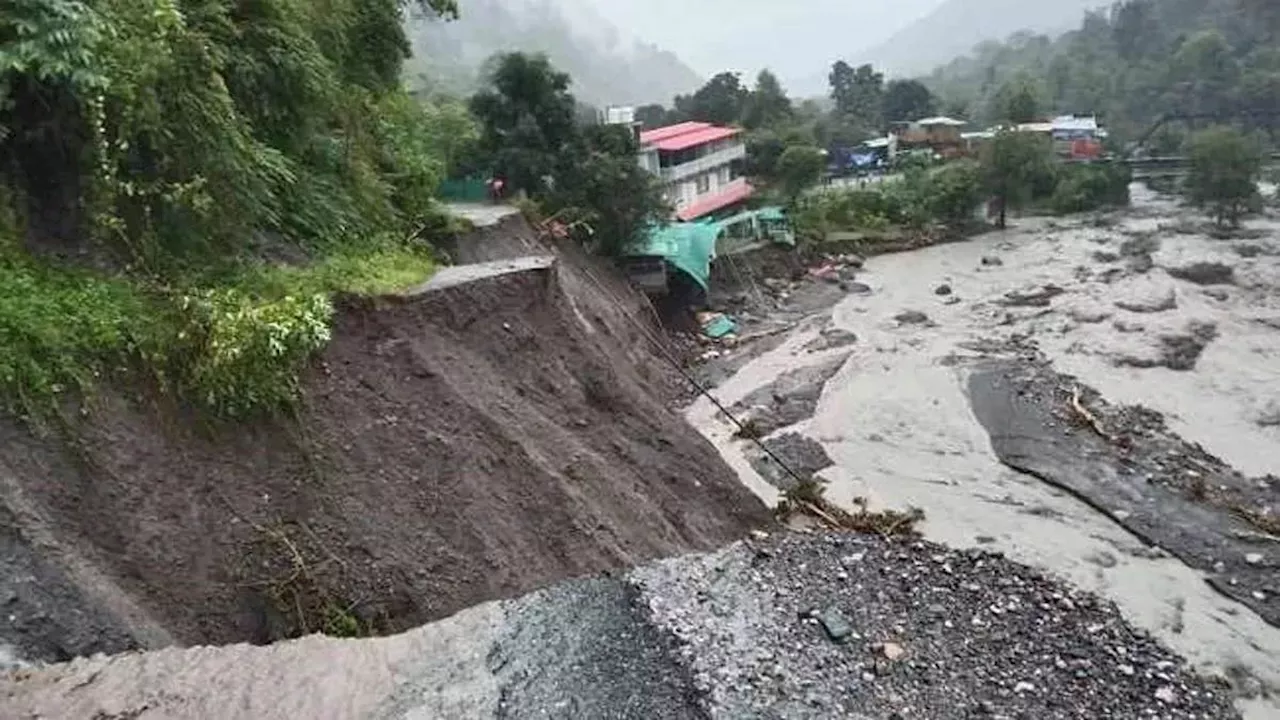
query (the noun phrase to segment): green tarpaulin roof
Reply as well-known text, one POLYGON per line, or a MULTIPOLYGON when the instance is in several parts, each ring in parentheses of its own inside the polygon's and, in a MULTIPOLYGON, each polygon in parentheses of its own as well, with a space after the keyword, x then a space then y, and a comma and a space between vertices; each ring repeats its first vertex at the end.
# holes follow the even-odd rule
POLYGON ((720 231, 719 226, 696 223, 674 223, 651 229, 644 242, 637 247, 633 254, 663 257, 671 264, 689 275, 703 287, 709 289, 710 264, 714 257, 716 240, 720 231))
POLYGON ((780 207, 767 207, 757 211, 746 212, 720 221, 681 223, 675 223, 652 227, 646 236, 645 240, 632 250, 631 255, 662 257, 675 267, 688 274, 705 289, 709 289, 710 264, 715 258, 717 239, 726 226, 755 216, 761 220, 785 221, 786 217, 780 207))

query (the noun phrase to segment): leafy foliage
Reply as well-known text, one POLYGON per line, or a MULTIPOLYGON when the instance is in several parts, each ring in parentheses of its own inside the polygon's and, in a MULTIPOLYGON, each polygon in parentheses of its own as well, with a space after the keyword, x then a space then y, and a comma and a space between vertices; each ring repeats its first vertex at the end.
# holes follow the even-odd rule
POLYGON ((685 96, 677 96, 674 100, 675 109, 679 116, 686 119, 725 125, 738 123, 743 119, 750 92, 743 86, 738 73, 724 72, 716 75, 703 86, 691 95, 685 96))
POLYGON ((590 243, 606 254, 617 255, 629 247, 650 224, 670 214, 655 180, 636 161, 638 142, 628 129, 618 126, 578 125, 574 116, 575 99, 568 91, 569 77, 555 68, 545 57, 511 53, 496 59, 491 88, 475 95, 470 103, 482 126, 481 151, 487 153, 497 173, 507 178, 514 188, 526 190, 545 212, 591 229, 590 243))
POLYGON ((1020 207, 1030 201, 1036 193, 1037 185, 1042 185, 1047 176, 1052 187, 1051 147, 1047 139, 1032 133, 1002 130, 983 149, 981 164, 985 188, 998 200, 1000 207, 999 225, 1003 228, 1006 223, 1007 209, 1020 207))
POLYGON ((1040 101, 1038 109, 1044 113, 1093 113, 1104 117, 1116 137, 1133 140, 1164 115, 1205 114, 1223 116, 1244 112, 1253 113, 1247 124, 1256 128, 1275 127, 1280 118, 1280 59, 1275 41, 1280 14, 1275 3, 1261 0, 1123 0, 1107 10, 1088 14, 1079 28, 1056 39, 1022 32, 1002 43, 988 42, 934 72, 925 82, 949 104, 962 104, 984 123, 1008 118, 1008 88, 1030 84, 1040 101))
POLYGON ((853 131, 869 136, 880 131, 884 123, 884 76, 870 65, 862 65, 855 69, 841 59, 834 64, 829 75, 829 82, 837 120, 853 131))
POLYGON ((1240 219, 1258 194, 1257 183, 1261 176, 1263 153, 1254 139, 1232 128, 1218 127, 1202 131, 1193 137, 1191 145, 1191 170, 1186 183, 1187 192, 1192 202, 1207 209, 1218 224, 1238 225, 1240 219))
POLYGON ((937 110, 936 100, 927 86, 917 80, 891 80, 885 88, 884 103, 884 118, 889 122, 921 120, 935 114, 937 110))
POLYGON ((481 148, 492 160, 496 174, 505 178, 512 188, 539 194, 547 190, 545 179, 553 175, 557 161, 576 139, 575 99, 568 89, 571 81, 568 75, 555 69, 546 56, 510 53, 495 58, 495 67, 490 77, 490 87, 473 96, 470 103, 471 110, 481 123, 481 148))
MULTIPOLYGON (((302 364, 327 338, 328 293, 346 289, 371 289, 429 274, 433 261, 408 239, 440 222, 432 195, 455 151, 469 141, 467 122, 442 107, 429 114, 402 91, 399 77, 408 46, 401 27, 401 0, 252 0, 234 3, 223 0, 9 0, 0 14, 0 196, 6 221, 0 225, 0 264, 7 280, 0 289, 0 385, 11 408, 47 407, 63 391, 85 391, 103 374, 145 369, 165 387, 227 416, 278 408, 292 400, 302 364), (264 247, 312 262, 289 272, 256 270, 264 247), (40 255, 47 250, 95 260, 98 271, 65 266, 40 255), (252 287, 270 274, 273 289, 252 287)), ((444 15, 457 14, 454 0, 414 0, 415 5, 444 15)))
POLYGON ((626 127, 607 125, 585 127, 572 152, 564 154, 557 176, 556 191, 551 194, 552 207, 571 210, 576 219, 584 221, 592 228, 594 250, 610 256, 620 256, 638 242, 644 229, 669 217, 670 213, 659 186, 635 160, 639 147, 634 135, 626 127))
POLYGON ((1130 199, 1129 186, 1132 180, 1132 171, 1124 164, 1081 164, 1064 166, 1057 172, 1057 184, 1050 200, 1050 205, 1054 212, 1064 214, 1083 212, 1104 207, 1117 207, 1127 205, 1130 199))
POLYGON ((794 145, 785 149, 778 158, 776 173, 782 189, 786 196, 793 202, 807 188, 817 183, 825 166, 825 158, 820 149, 812 146, 794 145))

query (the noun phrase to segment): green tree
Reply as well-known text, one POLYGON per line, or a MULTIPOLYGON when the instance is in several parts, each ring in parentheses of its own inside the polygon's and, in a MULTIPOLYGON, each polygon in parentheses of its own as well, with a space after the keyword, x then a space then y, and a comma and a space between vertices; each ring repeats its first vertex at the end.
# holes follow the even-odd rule
POLYGON ((1003 229, 1007 223, 1007 211, 1012 208, 1016 209, 1030 200, 1038 178, 1045 174, 1051 163, 1051 145, 1046 139, 1036 134, 1002 129, 984 147, 981 159, 983 185, 999 204, 998 226, 1003 229))
POLYGON ((668 124, 669 120, 669 115, 668 111, 664 106, 657 104, 651 104, 638 107, 636 110, 636 121, 640 123, 643 129, 652 129, 668 124))
POLYGON ((993 114, 998 121, 1013 124, 1031 123, 1040 118, 1043 103, 1035 81, 1026 76, 1021 76, 1004 84, 996 94, 993 101, 994 108, 993 114))
POLYGON ((565 216, 584 221, 592 228, 593 251, 615 257, 622 255, 636 243, 648 226, 670 217, 670 210, 655 179, 636 162, 638 143, 629 128, 613 125, 593 125, 585 128, 571 150, 561 155, 556 187, 550 198, 550 207, 565 216))
POLYGON ((786 148, 782 153, 777 162, 776 174, 782 191, 790 202, 794 203, 806 189, 814 185, 820 180, 825 164, 825 156, 819 148, 806 145, 797 145, 786 148))
POLYGON ((855 69, 842 60, 834 63, 829 78, 832 98, 836 106, 836 115, 845 122, 852 124, 872 133, 880 131, 884 123, 884 78, 882 73, 876 72, 871 65, 865 64, 855 69))
POLYGON ((1169 102, 1184 112, 1203 114, 1223 113, 1234 109, 1235 91, 1240 81, 1241 69, 1233 47, 1219 30, 1206 30, 1193 35, 1183 42, 1171 59, 1168 71, 1169 102))
POLYGON ((793 109, 791 101, 786 94, 776 76, 766 68, 759 73, 754 88, 746 99, 742 121, 745 128, 752 129, 774 126, 793 118, 793 109))
POLYGON ((983 200, 983 185, 982 168, 973 160, 962 160, 945 165, 930 172, 925 183, 925 202, 930 215, 937 220, 953 225, 962 225, 972 220, 975 211, 983 200))
POLYGON ((936 100, 926 85, 916 80, 894 80, 889 82, 885 89, 884 110, 885 119, 890 122, 908 120, 918 120, 935 114, 937 107, 936 100))
POLYGON ((724 72, 714 76, 702 87, 690 96, 678 96, 675 101, 677 112, 686 119, 724 125, 731 125, 741 122, 749 93, 742 85, 738 73, 724 72))
POLYGON ((506 179, 512 189, 525 190, 538 197, 547 190, 546 178, 552 177, 558 161, 577 139, 576 102, 569 90, 570 77, 554 68, 545 55, 510 53, 498 56, 488 81, 489 87, 471 97, 470 108, 481 124, 480 148, 492 159, 494 171, 506 179))
POLYGON ((1197 133, 1191 140, 1191 168, 1186 184, 1189 199, 1198 206, 1206 208, 1217 223, 1235 226, 1258 193, 1257 184, 1260 178, 1263 165, 1263 153, 1255 140, 1237 130, 1227 127, 1215 127, 1197 133))

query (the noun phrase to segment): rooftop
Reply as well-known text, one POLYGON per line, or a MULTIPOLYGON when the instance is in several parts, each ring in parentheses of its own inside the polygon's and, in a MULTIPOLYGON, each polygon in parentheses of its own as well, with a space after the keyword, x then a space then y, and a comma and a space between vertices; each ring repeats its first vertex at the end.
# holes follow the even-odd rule
POLYGON ((687 149, 737 135, 740 131, 735 128, 723 127, 701 122, 686 122, 675 125, 658 128, 641 133, 640 140, 641 144, 658 150, 672 152, 687 149))
POLYGON ((678 211, 676 216, 683 221, 690 221, 747 199, 754 193, 754 188, 746 182, 742 181, 731 185, 728 189, 711 196, 703 198, 678 211))

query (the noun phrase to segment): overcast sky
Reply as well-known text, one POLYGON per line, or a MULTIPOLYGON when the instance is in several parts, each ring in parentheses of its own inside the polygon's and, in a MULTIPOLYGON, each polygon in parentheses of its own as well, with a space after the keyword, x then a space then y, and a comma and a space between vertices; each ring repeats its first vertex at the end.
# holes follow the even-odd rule
POLYGON ((673 51, 698 72, 708 76, 727 68, 750 75, 767 66, 791 84, 824 83, 829 65, 840 57, 855 61, 859 51, 870 48, 941 4, 945 0, 576 0, 594 6, 594 10, 624 31, 673 51))

